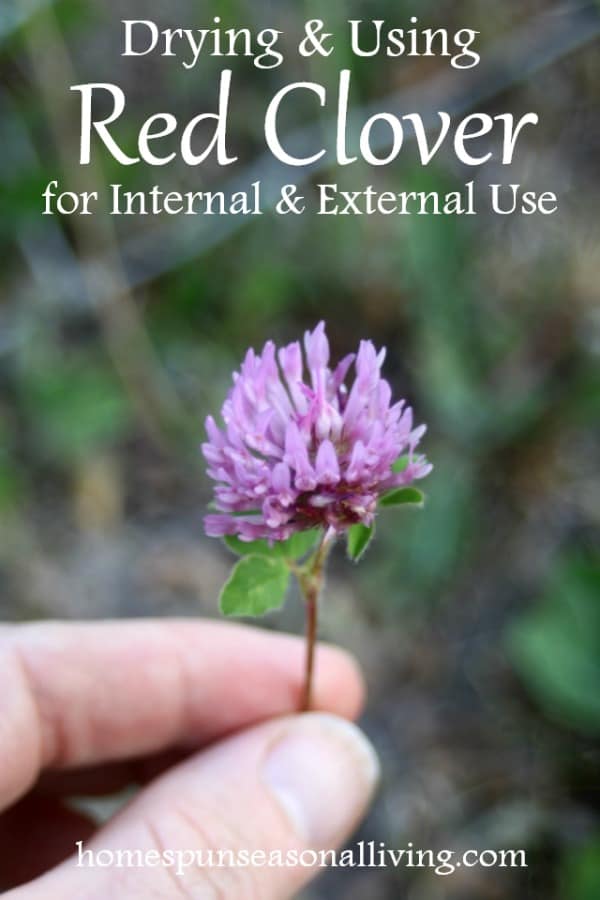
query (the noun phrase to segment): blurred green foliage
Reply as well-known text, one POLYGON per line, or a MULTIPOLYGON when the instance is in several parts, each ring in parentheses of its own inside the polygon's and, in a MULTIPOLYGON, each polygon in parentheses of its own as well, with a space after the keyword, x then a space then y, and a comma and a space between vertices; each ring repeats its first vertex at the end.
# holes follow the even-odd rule
POLYGON ((42 360, 38 359, 23 371, 19 384, 24 413, 31 430, 30 438, 39 449, 40 459, 67 467, 96 452, 112 447, 126 429, 130 419, 128 404, 116 377, 108 365, 88 354, 79 353, 66 357, 53 355, 42 360))
POLYGON ((568 854, 566 859, 562 877, 561 896, 567 897, 571 900, 596 900, 600 894, 600 837, 597 837, 584 846, 568 854))
POLYGON ((549 716, 586 732, 600 733, 600 566, 597 561, 572 560, 563 565, 551 581, 545 596, 533 609, 519 618, 512 627, 509 640, 511 654, 519 671, 530 689, 549 716))

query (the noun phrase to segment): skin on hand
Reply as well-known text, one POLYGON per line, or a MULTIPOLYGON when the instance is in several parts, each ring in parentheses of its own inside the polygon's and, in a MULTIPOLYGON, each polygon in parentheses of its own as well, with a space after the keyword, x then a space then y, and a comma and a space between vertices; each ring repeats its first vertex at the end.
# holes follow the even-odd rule
POLYGON ((193 866, 180 877, 167 867, 142 869, 80 868, 72 856, 77 840, 90 848, 299 851, 308 847, 330 849, 339 846, 365 811, 377 777, 377 763, 365 737, 347 721, 359 715, 364 695, 362 679, 352 658, 332 647, 319 646, 312 713, 295 716, 300 697, 304 647, 301 640, 229 623, 170 620, 140 620, 78 624, 48 623, 0 627, 0 680, 3 696, 0 745, 0 890, 20 885, 7 895, 12 900, 51 900, 70 896, 105 897, 119 890, 127 897, 147 897, 149 884, 155 897, 290 898, 315 873, 310 867, 205 869, 193 866), (94 822, 64 804, 70 796, 109 793, 131 784, 146 785, 116 817, 96 832, 94 822))

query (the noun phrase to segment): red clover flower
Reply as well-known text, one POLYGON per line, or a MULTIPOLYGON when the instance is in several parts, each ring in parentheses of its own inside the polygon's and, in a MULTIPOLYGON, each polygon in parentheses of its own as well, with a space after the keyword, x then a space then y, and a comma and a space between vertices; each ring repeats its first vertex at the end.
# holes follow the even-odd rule
POLYGON ((220 430, 211 416, 205 421, 209 439, 202 448, 209 467, 208 475, 217 482, 214 499, 220 513, 206 516, 205 525, 208 536, 236 535, 244 542, 258 539, 285 540, 295 532, 322 525, 340 532, 357 523, 372 525, 379 497, 394 488, 407 485, 427 475, 432 465, 415 452, 426 426, 413 428, 412 410, 401 401, 392 404, 392 390, 380 373, 386 350, 377 352, 371 341, 362 341, 357 354, 347 355, 332 372, 329 368, 329 346, 323 322, 305 336, 304 345, 309 379, 305 380, 302 352, 298 341, 277 351, 272 341, 267 342, 260 356, 250 348, 222 410, 225 431, 220 430), (392 468, 403 453, 408 453, 407 466, 397 473, 392 468), (353 363, 357 372, 353 384, 348 388, 345 381, 353 363))
POLYGON ((308 622, 307 663, 303 708, 309 707, 316 625, 316 608, 327 553, 339 532, 347 532, 349 556, 358 560, 371 539, 378 507, 422 502, 424 496, 409 485, 430 473, 432 466, 416 450, 426 426, 413 427, 412 409, 402 400, 393 403, 390 385, 380 374, 386 350, 377 351, 371 341, 361 341, 357 354, 349 354, 331 370, 329 345, 323 321, 304 336, 304 358, 299 341, 278 349, 268 340, 260 355, 249 349, 222 409, 223 429, 210 416, 206 420, 208 440, 202 447, 210 478, 216 482, 213 506, 218 510, 204 518, 207 535, 224 538, 230 549, 242 556, 221 594, 221 609, 228 615, 258 615, 282 603, 291 571, 297 576, 307 604, 308 622), (353 365, 354 380, 346 384, 353 365))

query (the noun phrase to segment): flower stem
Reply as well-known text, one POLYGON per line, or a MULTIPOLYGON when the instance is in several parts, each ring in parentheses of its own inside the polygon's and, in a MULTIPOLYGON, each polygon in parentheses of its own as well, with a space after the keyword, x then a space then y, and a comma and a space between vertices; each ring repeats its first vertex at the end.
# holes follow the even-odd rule
POLYGON ((335 538, 335 530, 330 528, 325 533, 319 546, 302 571, 298 575, 300 587, 304 597, 306 613, 306 647, 304 680, 300 708, 300 712, 309 711, 311 707, 315 664, 315 650, 318 627, 318 607, 324 576, 324 565, 335 538))
POLYGON ((315 647, 317 634, 319 590, 314 588, 307 591, 305 595, 306 619, 306 635, 305 668, 304 680, 300 710, 302 712, 309 711, 311 707, 312 697, 312 689, 314 670, 314 665, 315 647))

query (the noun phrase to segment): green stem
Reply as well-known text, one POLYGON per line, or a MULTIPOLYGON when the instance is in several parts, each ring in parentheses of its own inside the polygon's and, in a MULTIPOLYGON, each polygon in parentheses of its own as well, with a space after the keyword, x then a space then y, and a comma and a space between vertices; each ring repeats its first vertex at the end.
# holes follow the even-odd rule
POLYGON ((335 532, 331 529, 327 529, 319 546, 304 568, 297 573, 300 586, 305 601, 306 615, 306 646, 304 680, 300 708, 301 712, 309 711, 312 704, 312 698, 315 662, 315 650, 318 628, 318 606, 324 578, 324 565, 335 538, 335 532))

